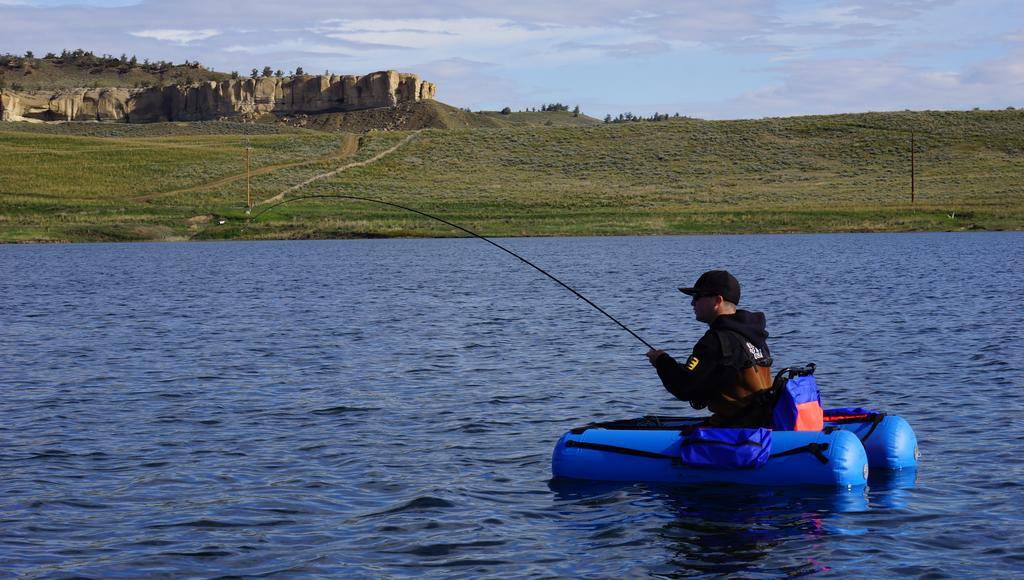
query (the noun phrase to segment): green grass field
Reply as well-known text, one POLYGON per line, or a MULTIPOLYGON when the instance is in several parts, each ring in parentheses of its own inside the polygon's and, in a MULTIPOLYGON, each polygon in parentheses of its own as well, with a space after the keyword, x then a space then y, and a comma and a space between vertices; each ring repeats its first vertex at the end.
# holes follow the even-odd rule
MULTIPOLYGON (((992 111, 875 113, 737 121, 674 120, 625 124, 559 123, 510 115, 505 127, 425 130, 377 161, 348 169, 287 194, 286 199, 313 194, 338 194, 377 198, 432 213, 485 235, 515 236, 868 231, 1024 230, 1024 110, 992 111), (916 195, 911 205, 911 130, 915 135, 916 195)), ((298 183, 354 162, 366 161, 407 139, 408 132, 373 132, 360 136, 357 152, 345 151, 346 135, 268 125, 214 122, 141 125, 74 124, 64 125, 0 124, 0 242, 310 238, 462 235, 443 224, 406 212, 372 204, 329 199, 300 200, 276 207, 253 221, 246 216, 246 147, 251 147, 251 193, 258 202, 268 200, 298 183)))

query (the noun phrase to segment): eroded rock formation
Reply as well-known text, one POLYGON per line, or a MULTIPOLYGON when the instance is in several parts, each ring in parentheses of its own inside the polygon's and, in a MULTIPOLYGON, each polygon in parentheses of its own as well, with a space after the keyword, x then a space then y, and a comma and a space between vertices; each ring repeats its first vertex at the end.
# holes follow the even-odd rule
POLYGON ((416 75, 386 70, 362 76, 307 76, 283 78, 246 78, 159 88, 128 89, 116 88, 76 89, 53 92, 24 92, 0 91, 0 121, 32 120, 47 121, 117 121, 139 123, 166 121, 191 121, 233 118, 250 119, 267 113, 284 114, 310 114, 387 107, 434 98, 436 89, 433 83, 423 81, 416 75))

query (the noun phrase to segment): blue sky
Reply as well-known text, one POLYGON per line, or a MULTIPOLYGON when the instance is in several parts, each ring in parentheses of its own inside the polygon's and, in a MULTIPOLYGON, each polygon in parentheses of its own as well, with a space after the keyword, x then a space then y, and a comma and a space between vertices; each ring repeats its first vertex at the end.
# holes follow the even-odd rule
POLYGON ((267 65, 287 72, 301 65, 307 73, 363 74, 385 68, 415 73, 437 84, 439 101, 473 110, 534 107, 554 102, 577 106, 590 115, 667 112, 711 119, 751 118, 863 111, 1024 107, 1024 2, 1017 0, 871 0, 849 1, 771 0, 586 1, 390 0, 316 0, 221 2, 206 0, 147 1, 113 0, 0 0, 0 52, 41 54, 79 48, 116 55, 126 53, 153 60, 199 61, 219 71, 244 73, 267 65))

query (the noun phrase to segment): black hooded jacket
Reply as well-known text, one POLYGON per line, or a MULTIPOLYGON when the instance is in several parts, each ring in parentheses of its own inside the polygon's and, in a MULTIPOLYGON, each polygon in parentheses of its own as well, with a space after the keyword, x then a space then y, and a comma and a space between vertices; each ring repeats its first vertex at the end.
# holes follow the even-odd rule
POLYGON ((766 342, 768 335, 764 313, 737 310, 735 314, 718 316, 694 347, 691 356, 681 364, 667 354, 661 355, 655 362, 655 367, 666 389, 678 399, 689 402, 696 409, 703 409, 725 388, 735 382, 738 370, 756 364, 771 366, 770 353, 766 342), (723 348, 722 338, 731 342, 723 348))

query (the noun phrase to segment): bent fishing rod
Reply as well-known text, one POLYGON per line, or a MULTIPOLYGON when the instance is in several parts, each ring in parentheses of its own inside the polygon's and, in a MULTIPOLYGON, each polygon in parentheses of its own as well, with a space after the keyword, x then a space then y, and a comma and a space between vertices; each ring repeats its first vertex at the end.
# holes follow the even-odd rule
POLYGON ((464 227, 441 218, 416 209, 385 201, 366 197, 337 194, 312 194, 290 198, 273 204, 265 208, 250 218, 251 223, 270 210, 285 204, 310 199, 340 199, 361 201, 374 203, 392 207, 411 212, 432 219, 484 241, 514 257, 543 274, 572 293, 605 316, 642 343, 650 349, 656 349, 624 324, 576 290, 551 274, 520 255, 490 239, 474 232, 464 227))

